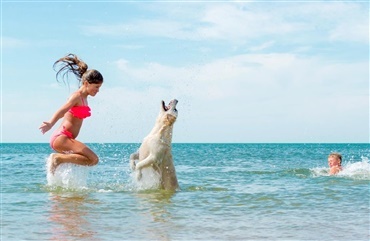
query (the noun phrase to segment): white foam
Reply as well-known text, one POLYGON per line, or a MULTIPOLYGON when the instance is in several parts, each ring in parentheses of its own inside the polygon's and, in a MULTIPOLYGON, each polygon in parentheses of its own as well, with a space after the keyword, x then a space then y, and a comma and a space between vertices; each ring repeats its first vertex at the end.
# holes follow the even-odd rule
POLYGON ((109 193, 114 191, 112 190, 110 190, 100 189, 96 192, 103 193, 109 193))
POLYGON ((157 189, 160 187, 161 183, 161 175, 151 167, 146 167, 148 168, 144 168, 141 170, 142 174, 141 179, 137 181, 136 174, 137 176, 137 171, 135 171, 131 173, 132 183, 135 189, 140 191, 141 190, 148 190, 157 189))
POLYGON ((54 175, 49 172, 50 156, 47 160, 46 166, 47 174, 47 181, 49 186, 57 187, 61 187, 69 189, 83 189, 87 188, 87 179, 89 172, 89 167, 68 163, 60 164, 55 171, 54 175))
POLYGON ((314 177, 321 176, 329 176, 329 168, 327 167, 318 167, 310 169, 314 177))
MULTIPOLYGON (((347 177, 355 179, 368 180, 370 180, 370 163, 368 158, 363 156, 361 161, 352 163, 353 162, 348 162, 343 164, 343 170, 339 172, 336 176, 343 177, 347 177)), ((318 167, 316 168, 312 168, 311 170, 314 176, 329 176, 329 168, 327 167, 318 167)))
POLYGON ((350 163, 352 162, 345 163, 342 171, 338 173, 339 176, 343 176, 350 177, 357 179, 359 179, 370 180, 370 164, 368 158, 364 157, 362 157, 362 161, 358 162, 350 163))

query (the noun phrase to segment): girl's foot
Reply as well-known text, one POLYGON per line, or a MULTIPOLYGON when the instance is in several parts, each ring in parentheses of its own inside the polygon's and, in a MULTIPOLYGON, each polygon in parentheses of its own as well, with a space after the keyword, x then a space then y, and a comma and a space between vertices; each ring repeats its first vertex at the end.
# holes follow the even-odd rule
POLYGON ((56 153, 52 153, 49 157, 49 162, 50 162, 48 167, 49 169, 48 171, 52 174, 54 175, 56 169, 58 165, 57 156, 58 154, 56 153))

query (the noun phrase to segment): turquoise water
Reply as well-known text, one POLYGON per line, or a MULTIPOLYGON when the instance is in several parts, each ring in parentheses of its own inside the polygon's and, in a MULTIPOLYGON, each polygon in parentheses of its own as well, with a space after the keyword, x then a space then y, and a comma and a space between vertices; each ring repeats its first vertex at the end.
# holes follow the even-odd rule
POLYGON ((369 192, 370 170, 370 144, 173 144, 173 153, 177 175, 181 190, 175 193, 139 188, 130 174, 128 158, 138 148, 140 144, 92 144, 88 145, 100 156, 100 164, 91 168, 68 165, 60 166, 53 180, 48 180, 45 168, 45 163, 51 150, 48 144, 1 144, 1 240, 270 240, 370 240, 369 192), (336 150, 344 155, 344 171, 336 176, 328 176, 327 155, 336 150))

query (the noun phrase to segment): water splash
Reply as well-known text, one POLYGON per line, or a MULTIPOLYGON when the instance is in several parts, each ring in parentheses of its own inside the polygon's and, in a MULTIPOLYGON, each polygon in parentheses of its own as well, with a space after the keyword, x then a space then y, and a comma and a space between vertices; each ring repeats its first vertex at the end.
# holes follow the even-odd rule
MULTIPOLYGON (((353 162, 347 162, 343 164, 343 170, 339 172, 336 176, 350 178, 358 180, 370 180, 370 163, 368 158, 366 157, 361 157, 362 160, 357 162, 351 163, 353 162)), ((329 176, 329 168, 327 167, 316 167, 318 168, 314 168, 310 169, 314 177, 321 176, 329 176)))
POLYGON ((90 167, 82 166, 69 163, 60 164, 55 171, 54 175, 49 172, 49 167, 51 162, 50 155, 47 159, 46 164, 47 180, 48 186, 55 187, 60 187, 68 189, 76 189, 78 190, 87 188, 87 179, 89 172, 90 167))
POLYGON ((366 157, 361 157, 362 161, 358 162, 350 163, 352 162, 345 163, 343 167, 343 171, 339 172, 338 175, 339 176, 348 177, 356 179, 366 180, 370 180, 370 163, 368 158, 366 157))
POLYGON ((142 169, 142 176, 140 180, 137 179, 137 170, 128 174, 125 184, 121 182, 116 182, 112 183, 106 180, 106 182, 92 183, 88 186, 87 181, 91 167, 83 166, 70 163, 64 163, 59 165, 53 174, 48 171, 51 163, 50 155, 46 160, 46 165, 45 165, 47 176, 47 189, 55 190, 74 191, 89 191, 104 192, 137 191, 156 190, 160 189, 161 183, 161 177, 159 173, 150 167, 142 169))
POLYGON ((312 168, 310 169, 311 173, 314 176, 312 177, 328 176, 329 176, 329 168, 327 167, 315 167, 317 168, 312 168))
POLYGON ((152 168, 150 167, 146 167, 148 168, 144 168, 140 171, 142 172, 142 176, 140 180, 136 179, 137 171, 132 172, 130 175, 132 181, 131 183, 133 188, 138 191, 148 190, 159 189, 161 184, 161 177, 159 173, 152 168))

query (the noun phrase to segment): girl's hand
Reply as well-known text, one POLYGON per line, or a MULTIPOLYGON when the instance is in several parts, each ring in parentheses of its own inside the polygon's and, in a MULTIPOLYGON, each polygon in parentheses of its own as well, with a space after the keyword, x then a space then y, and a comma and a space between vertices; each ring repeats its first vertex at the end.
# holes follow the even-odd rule
POLYGON ((44 134, 49 130, 52 128, 52 124, 49 122, 43 122, 41 126, 38 128, 41 130, 42 134, 44 134))

